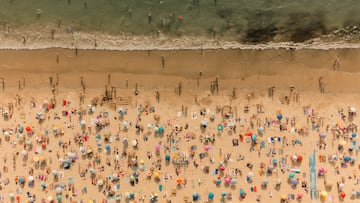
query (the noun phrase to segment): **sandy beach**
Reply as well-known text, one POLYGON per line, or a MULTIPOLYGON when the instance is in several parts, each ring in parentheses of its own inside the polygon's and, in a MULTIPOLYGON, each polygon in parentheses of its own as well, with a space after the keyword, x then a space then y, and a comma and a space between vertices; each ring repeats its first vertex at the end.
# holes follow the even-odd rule
POLYGON ((360 197, 357 134, 358 118, 355 111, 359 108, 359 49, 348 48, 338 49, 229 49, 126 51, 114 51, 52 48, 29 50, 0 50, 0 93, 2 97, 0 105, 2 110, 0 156, 2 160, 0 202, 200 202, 358 202, 360 197), (311 188, 310 155, 315 152, 316 188, 311 188))

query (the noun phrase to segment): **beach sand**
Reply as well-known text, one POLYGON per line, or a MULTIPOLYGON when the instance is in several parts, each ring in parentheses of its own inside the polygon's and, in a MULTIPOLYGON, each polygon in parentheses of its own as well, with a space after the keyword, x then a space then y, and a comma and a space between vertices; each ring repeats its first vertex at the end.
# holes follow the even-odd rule
POLYGON ((310 192, 306 192, 301 183, 305 181, 309 190, 310 182, 309 155, 316 150, 316 174, 321 167, 327 170, 325 176, 317 177, 317 192, 327 191, 328 197, 324 202, 358 202, 358 197, 351 197, 352 191, 360 190, 357 182, 358 162, 356 158, 358 151, 356 142, 353 151, 348 150, 358 138, 352 138, 350 128, 358 123, 358 117, 348 118, 348 107, 359 109, 359 53, 358 49, 317 50, 313 49, 289 50, 285 49, 241 50, 113 51, 61 49, 43 49, 39 50, 0 50, 0 80, 1 107, 4 114, 0 125, 3 130, 0 147, 2 160, 0 197, 4 197, 3 202, 10 202, 10 192, 24 200, 35 194, 37 203, 51 195, 56 199, 56 184, 71 182, 74 187, 73 192, 67 187, 62 192, 63 202, 96 200, 105 203, 106 185, 116 194, 122 195, 121 202, 142 202, 142 195, 148 203, 152 194, 158 193, 158 202, 169 200, 173 202, 193 201, 193 192, 200 194, 199 202, 207 202, 209 192, 215 193, 214 202, 254 202, 261 195, 261 202, 280 202, 281 196, 302 193, 302 202, 310 202, 310 192), (105 86, 116 88, 116 95, 109 93, 113 98, 108 101, 100 102, 105 94, 105 86), (294 174, 300 183, 294 188, 288 182, 291 169, 301 172, 294 174), (344 182, 345 200, 340 200, 336 182, 344 182), (81 141, 84 148, 92 146, 93 157, 81 154, 81 141), (100 99, 93 113, 89 112, 88 106, 96 98, 100 99), (63 169, 63 161, 72 156, 70 169, 63 169), (120 179, 111 184, 107 177, 117 173, 120 179), (138 183, 131 184, 130 177, 136 171, 138 176, 138 183), (256 133, 256 141, 251 141, 251 136, 242 143, 241 138, 256 133), (29 185, 29 172, 33 168, 34 185, 29 185), (173 162, 177 156, 180 170, 178 176, 173 162), (232 199, 221 198, 221 192, 232 193, 232 199), (302 162, 291 162, 293 155, 302 156, 302 162), (96 120, 110 124, 97 129, 96 120), (225 176, 238 182, 225 185, 225 176), (266 177, 269 183, 265 189, 260 186, 266 177), (153 176, 149 179, 146 175, 153 165, 153 176), (253 180, 250 184, 245 178, 253 172, 253 180), (136 170, 128 166, 128 158, 131 154, 130 165, 138 165, 136 170), (101 179, 106 181, 101 189, 96 183, 101 179), (274 188, 277 179, 281 179, 281 188, 274 188), (332 188, 325 188, 324 180, 332 183, 332 188), (126 199, 127 192, 134 193, 135 198, 126 199), (135 126, 137 121, 144 131, 138 132, 135 126), (160 165, 159 180, 153 178, 160 165), (21 187, 19 180, 23 176, 27 182, 21 187), (247 194, 245 198, 240 198, 240 188, 247 194), (58 179, 54 178, 55 171, 63 173, 58 179), (273 98, 268 91, 268 87, 274 87, 273 98), (41 123, 36 117, 39 112, 44 119, 41 123), (90 173, 92 167, 96 172, 92 181, 90 173), (46 109, 53 100, 56 108, 46 109), (200 127, 205 118, 207 123, 206 129, 200 127), (118 112, 120 108, 128 114, 120 116, 118 112), (346 156, 354 160, 342 164, 346 156), (214 182, 219 176, 222 181, 218 186, 214 182), (326 139, 318 140, 321 133, 326 134, 326 139), (259 172, 261 162, 264 166, 264 174, 259 172), (170 163, 165 162, 165 155, 170 155, 170 163), (44 159, 44 163, 38 163, 35 157, 44 159), (16 132, 21 126, 25 128, 23 133, 16 132), (135 139, 138 143, 137 148, 131 147, 135 139), (128 145, 123 144, 123 138, 128 138, 128 145), (238 140, 238 145, 233 147, 233 139, 238 140), (80 93, 84 94, 84 101, 80 102, 80 93), (320 92, 320 85, 324 85, 324 93, 320 92), (260 127, 264 128, 262 135, 258 132, 260 127), (328 160, 328 155, 338 160, 328 160), (164 132, 156 133, 163 126, 164 132), (98 155, 100 162, 93 161, 98 155), (219 174, 214 174, 215 169, 219 169, 219 174), (181 96, 178 88, 181 82, 181 96), (283 119, 277 119, 281 112, 283 119), (128 155, 122 158, 124 150, 128 155), (284 130, 279 130, 280 122, 284 130), (275 166, 275 170, 265 170, 275 166), (203 172, 209 166, 208 173, 203 172), (344 147, 339 150, 339 143, 344 147), (79 176, 84 170, 84 177, 79 176), (220 124, 224 129, 218 130, 220 124), (263 140, 264 148, 260 147, 263 140))

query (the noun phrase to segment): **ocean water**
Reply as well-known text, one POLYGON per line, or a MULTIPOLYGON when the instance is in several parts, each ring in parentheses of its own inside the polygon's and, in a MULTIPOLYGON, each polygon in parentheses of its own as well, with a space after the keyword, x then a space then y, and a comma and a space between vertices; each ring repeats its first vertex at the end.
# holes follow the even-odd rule
POLYGON ((171 36, 190 36, 215 37, 225 40, 229 39, 247 43, 259 43, 275 41, 285 41, 302 42, 314 38, 331 34, 354 36, 349 40, 356 40, 360 33, 360 0, 221 0, 0 0, 0 28, 4 30, 35 25, 43 25, 50 28, 65 29, 71 31, 94 32, 92 31, 107 33, 114 35, 156 35, 160 33, 171 36))

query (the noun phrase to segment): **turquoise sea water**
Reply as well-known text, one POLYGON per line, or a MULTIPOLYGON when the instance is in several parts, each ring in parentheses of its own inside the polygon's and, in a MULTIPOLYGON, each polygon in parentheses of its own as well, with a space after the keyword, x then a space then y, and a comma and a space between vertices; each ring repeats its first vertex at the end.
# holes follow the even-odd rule
POLYGON ((216 37, 224 39, 232 39, 243 42, 291 41, 300 42, 319 36, 328 34, 343 28, 356 30, 360 25, 360 0, 354 0, 231 0, 0 0, 0 11, 1 29, 6 29, 8 24, 13 28, 38 24, 45 25, 50 27, 89 32, 98 31, 113 34, 155 35, 159 32, 172 36, 184 36, 182 35, 216 37))

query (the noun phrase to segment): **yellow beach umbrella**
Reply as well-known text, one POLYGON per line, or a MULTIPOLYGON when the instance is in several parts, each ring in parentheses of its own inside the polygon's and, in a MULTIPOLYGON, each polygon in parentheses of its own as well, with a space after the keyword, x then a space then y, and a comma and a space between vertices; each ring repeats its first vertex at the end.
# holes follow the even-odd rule
POLYGON ((320 200, 322 201, 326 201, 328 196, 328 193, 325 191, 321 191, 320 194, 320 200))
POLYGON ((160 173, 157 171, 153 173, 153 177, 157 179, 160 177, 160 173))
POLYGON ((345 140, 340 140, 339 145, 343 146, 347 143, 346 142, 345 140))

